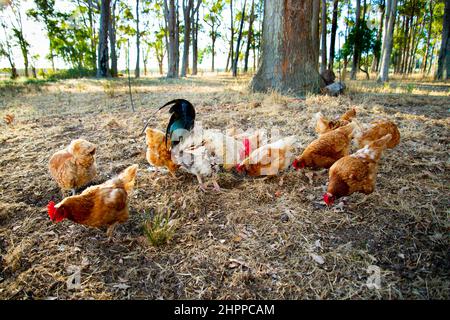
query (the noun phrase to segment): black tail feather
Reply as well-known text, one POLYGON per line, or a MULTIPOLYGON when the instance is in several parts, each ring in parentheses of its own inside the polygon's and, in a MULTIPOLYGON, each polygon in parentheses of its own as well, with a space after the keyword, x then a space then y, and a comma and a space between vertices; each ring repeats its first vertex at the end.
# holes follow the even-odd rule
MULTIPOLYGON (((177 105, 180 106, 183 104, 185 104, 190 107, 189 108, 193 114, 194 120, 195 118, 195 110, 192 104, 188 101, 184 99, 175 99, 168 102, 162 106, 157 109, 153 114, 155 114, 161 110, 162 109, 170 105, 174 104, 174 107, 177 105)), ((141 135, 144 133, 149 124, 150 120, 149 118, 146 123, 143 129, 140 134, 141 135)), ((171 108, 169 112, 172 113, 179 111, 175 109, 176 108, 171 108)), ((182 112, 181 108, 178 110, 182 112)))

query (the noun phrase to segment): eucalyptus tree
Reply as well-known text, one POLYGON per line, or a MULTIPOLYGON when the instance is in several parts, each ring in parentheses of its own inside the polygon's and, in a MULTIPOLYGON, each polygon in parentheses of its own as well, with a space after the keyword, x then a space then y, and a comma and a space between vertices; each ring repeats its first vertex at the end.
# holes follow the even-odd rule
POLYGON ((215 53, 216 55, 215 45, 218 37, 220 37, 220 32, 219 34, 218 29, 221 24, 221 15, 224 8, 224 4, 223 0, 213 0, 206 3, 207 12, 204 16, 204 21, 210 28, 209 35, 211 39, 211 48, 210 46, 212 64, 211 65, 211 71, 214 72, 215 70, 215 53))
POLYGON ((262 54, 259 68, 251 83, 253 91, 268 91, 273 90, 292 93, 298 95, 303 96, 310 92, 317 93, 323 83, 317 69, 317 62, 314 57, 313 34, 313 0, 297 1, 277 1, 265 0, 263 31, 262 54))

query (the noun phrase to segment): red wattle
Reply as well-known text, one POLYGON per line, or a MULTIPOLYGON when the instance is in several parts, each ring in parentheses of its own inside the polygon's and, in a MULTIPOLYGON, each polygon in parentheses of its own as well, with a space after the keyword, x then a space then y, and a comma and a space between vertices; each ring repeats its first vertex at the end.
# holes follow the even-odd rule
POLYGON ((48 212, 48 214, 51 220, 53 221, 55 217, 56 213, 56 210, 54 201, 50 201, 47 206, 48 212))
POLYGON ((243 141, 244 147, 245 157, 248 157, 250 154, 251 148, 250 144, 250 140, 247 138, 246 137, 243 141))

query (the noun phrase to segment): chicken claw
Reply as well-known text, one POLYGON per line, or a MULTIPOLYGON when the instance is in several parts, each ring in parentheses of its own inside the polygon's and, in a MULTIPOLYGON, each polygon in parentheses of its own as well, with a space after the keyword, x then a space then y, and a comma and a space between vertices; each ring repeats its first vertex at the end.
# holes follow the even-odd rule
POLYGON ((219 185, 216 180, 213 180, 213 190, 217 192, 220 192, 221 190, 220 186, 219 185))

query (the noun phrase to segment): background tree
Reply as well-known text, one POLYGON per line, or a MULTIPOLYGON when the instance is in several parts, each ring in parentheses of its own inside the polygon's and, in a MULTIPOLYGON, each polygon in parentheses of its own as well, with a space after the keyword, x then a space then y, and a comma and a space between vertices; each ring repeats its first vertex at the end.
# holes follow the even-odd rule
POLYGON ((248 72, 248 65, 250 53, 251 48, 255 46, 254 44, 253 25, 253 24, 255 20, 255 1, 253 0, 252 1, 249 18, 249 23, 247 35, 247 45, 245 53, 244 64, 244 72, 248 72))
POLYGON ((229 42, 230 44, 229 51, 227 59, 225 71, 227 72, 229 71, 230 63, 231 61, 231 69, 233 69, 233 65, 234 61, 233 62, 234 52, 234 41, 235 33, 234 24, 233 5, 233 0, 228 0, 230 5, 230 38, 229 42))
POLYGON ((117 77, 118 75, 118 67, 117 40, 117 36, 116 32, 117 28, 116 26, 117 24, 116 9, 118 0, 113 0, 112 2, 111 9, 111 13, 110 22, 108 26, 108 31, 110 46, 110 58, 111 62, 110 73, 111 77, 117 77))
POLYGON ((430 0, 428 8, 428 12, 427 16, 428 20, 428 25, 427 34, 426 47, 424 51, 423 62, 422 71, 425 75, 427 69, 428 57, 429 57, 431 42, 431 37, 433 30, 432 28, 433 24, 433 19, 434 1, 430 0))
POLYGON ((10 14, 8 16, 13 36, 16 43, 19 47, 23 58, 25 77, 29 77, 29 49, 30 45, 25 38, 23 27, 23 21, 21 9, 21 1, 15 0, 17 1, 13 1, 7 2, 7 8, 9 3, 10 14))
POLYGON ((194 20, 201 3, 201 0, 197 0, 197 3, 193 0, 182 0, 182 5, 184 20, 184 29, 183 48, 183 52, 181 73, 181 77, 185 77, 187 74, 189 66, 189 49, 190 49, 192 21, 194 20))
POLYGON ((164 13, 167 25, 168 31, 168 67, 167 78, 178 78, 178 59, 179 41, 178 43, 179 26, 177 20, 177 9, 175 5, 175 0, 164 0, 164 13))
POLYGON ((313 52, 314 60, 315 60, 317 64, 319 59, 320 37, 319 28, 320 6, 320 0, 313 0, 312 21, 311 25, 312 31, 312 40, 313 52))
POLYGON ((60 28, 59 30, 58 25, 58 21, 61 17, 61 15, 55 11, 55 0, 35 0, 35 8, 28 10, 27 15, 31 17, 36 21, 43 21, 49 42, 49 51, 50 51, 48 56, 51 62, 52 68, 55 72, 55 65, 54 60, 55 54, 54 50, 55 42, 55 38, 61 36, 60 28))
MULTIPOLYGON (((382 40, 384 22, 385 10, 385 0, 380 0, 377 4, 380 15, 379 26, 377 36, 377 42, 381 44, 382 40)), ((379 68, 380 57, 381 51, 376 51, 373 57, 371 68, 371 72, 378 72, 379 68)))
POLYGON ((275 90, 283 92, 290 92, 299 95, 304 95, 309 92, 318 92, 321 85, 321 79, 317 69, 317 60, 315 62, 312 31, 313 0, 297 1, 275 1, 265 0, 265 4, 263 31, 262 56, 259 68, 251 83, 251 87, 256 91, 262 91, 275 90))
POLYGON ((327 9, 326 0, 322 0, 321 3, 321 57, 320 72, 321 74, 326 70, 327 66, 327 9))
MULTIPOLYGON (((10 65, 11 79, 15 79, 19 76, 18 75, 14 59, 14 56, 12 50, 12 40, 11 36, 8 31, 7 27, 4 21, 0 21, 2 29, 4 34, 4 38, 0 41, 0 57, 6 57, 10 65)), ((0 13, 2 9, 0 5, 0 13)))
POLYGON ((335 47, 336 39, 337 25, 339 9, 339 2, 338 0, 334 0, 333 2, 333 6, 332 21, 331 26, 330 47, 330 52, 329 57, 328 68, 329 70, 333 70, 333 66, 335 58, 335 47))
MULTIPOLYGON (((193 51, 192 58, 192 75, 197 75, 198 71, 198 37, 199 31, 201 27, 199 23, 199 10, 197 10, 196 14, 194 19, 192 19, 192 25, 191 29, 192 35, 192 53, 193 51)), ((202 0, 197 0, 200 1, 202 0)))
POLYGON ((204 15, 204 20, 207 25, 211 28, 209 34, 211 41, 211 45, 210 49, 212 61, 211 70, 213 73, 215 70, 215 55, 216 53, 215 48, 215 44, 218 37, 220 37, 220 32, 219 34, 218 29, 221 24, 221 14, 224 8, 224 4, 222 0, 215 0, 208 3, 208 13, 204 15))
POLYGON ((98 52, 98 56, 97 77, 107 77, 109 74, 109 67, 108 44, 108 32, 110 20, 110 0, 101 0, 101 11, 100 24, 99 37, 98 52))
POLYGON ((135 77, 138 78, 140 77, 140 39, 141 35, 139 27, 140 20, 139 19, 140 15, 139 4, 140 0, 136 0, 136 60, 135 73, 135 77))
POLYGON ((441 47, 439 54, 438 67, 436 75, 436 79, 441 80, 450 79, 450 40, 449 36, 450 30, 450 0, 445 0, 445 6, 443 20, 442 36, 441 47))
POLYGON ((241 14, 239 31, 236 46, 236 51, 235 49, 232 67, 232 73, 235 78, 237 76, 238 68, 238 61, 240 53, 241 44, 243 28, 244 23, 245 19, 245 11, 247 0, 244 0, 243 8, 241 14))
POLYGON ((379 76, 377 81, 383 82, 388 81, 389 68, 390 62, 390 58, 392 50, 393 42, 393 33, 396 14, 397 6, 397 0, 386 0, 386 10, 384 26, 383 44, 381 58, 381 64, 379 76))
MULTIPOLYGON (((356 79, 356 75, 359 67, 359 57, 360 53, 359 48, 360 41, 357 41, 353 47, 353 56, 351 74, 351 79, 354 80, 356 79)), ((359 39, 360 28, 361 4, 361 0, 356 0, 355 22, 354 31, 355 39, 359 39)))

